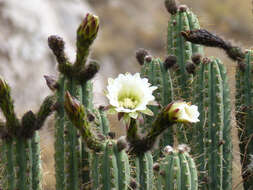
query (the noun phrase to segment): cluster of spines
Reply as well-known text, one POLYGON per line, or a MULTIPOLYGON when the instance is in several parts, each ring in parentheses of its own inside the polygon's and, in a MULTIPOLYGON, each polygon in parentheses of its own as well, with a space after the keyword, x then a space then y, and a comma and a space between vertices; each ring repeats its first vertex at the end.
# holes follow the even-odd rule
POLYGON ((198 188, 198 177, 196 166, 194 162, 194 161, 189 154, 189 148, 185 145, 179 145, 178 150, 173 148, 169 146, 166 146, 164 150, 164 157, 154 164, 154 169, 157 180, 156 183, 157 190, 161 190, 165 189, 169 190, 180 189, 193 190, 197 190, 198 188))

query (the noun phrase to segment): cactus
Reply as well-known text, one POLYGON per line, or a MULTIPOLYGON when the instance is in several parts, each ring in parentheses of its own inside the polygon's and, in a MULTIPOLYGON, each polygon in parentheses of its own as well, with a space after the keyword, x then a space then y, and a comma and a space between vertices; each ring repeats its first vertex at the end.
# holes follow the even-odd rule
POLYGON ((242 173, 244 188, 247 189, 252 189, 253 186, 252 179, 253 181, 252 172, 250 169, 250 164, 252 164, 251 157, 253 153, 253 145, 252 136, 253 132, 252 127, 252 113, 253 115, 252 108, 252 66, 253 54, 252 50, 247 50, 244 61, 239 61, 236 71, 236 116, 237 124, 239 128, 238 132, 238 136, 240 141, 241 162, 242 166, 242 173))
MULTIPOLYGON (((153 86, 157 86, 158 88, 154 93, 155 99, 160 106, 163 107, 169 104, 173 99, 173 93, 172 80, 170 76, 170 72, 167 70, 169 66, 165 63, 167 61, 163 62, 158 58, 154 58, 146 52, 145 54, 145 58, 143 60, 143 65, 141 60, 139 62, 142 66, 142 68, 141 75, 149 80, 149 81, 153 86)), ((164 134, 160 141, 161 148, 168 144, 172 145, 173 143, 173 138, 172 134, 173 134, 172 128, 169 128, 164 134)), ((150 108, 153 112, 156 116, 160 108, 158 106, 150 106, 150 108)), ((151 121, 152 123, 152 117, 148 116, 147 116, 145 120, 146 125, 148 125, 151 121)), ((137 59, 143 54, 144 50, 139 50, 137 53, 137 59)))
POLYGON ((157 180, 156 183, 157 190, 165 190, 163 189, 170 190, 178 189, 193 190, 197 190, 198 188, 198 181, 196 165, 195 165, 194 161, 189 154, 189 148, 185 145, 180 145, 179 144, 178 149, 174 149, 170 146, 166 146, 164 150, 164 158, 162 158, 153 166, 157 180))
POLYGON ((1 128, 2 148, 3 158, 6 163, 4 177, 3 188, 7 190, 13 190, 17 188, 21 190, 29 190, 27 189, 40 190, 41 188, 41 179, 40 152, 38 143, 39 143, 38 135, 36 131, 40 129, 43 125, 45 120, 52 112, 52 107, 54 104, 54 97, 50 96, 45 99, 40 108, 37 114, 35 114, 31 111, 26 112, 20 121, 15 114, 13 101, 10 94, 10 88, 4 80, 0 79, 0 107, 6 119, 6 123, 1 123, 1 128))
POLYGON ((64 53, 64 42, 60 37, 54 36, 50 36, 48 39, 49 46, 56 57, 60 74, 58 81, 53 80, 49 77, 46 77, 47 83, 50 89, 55 90, 58 98, 58 104, 56 117, 55 134, 56 139, 55 142, 55 161, 56 165, 55 169, 56 173, 56 189, 59 190, 72 188, 78 190, 81 184, 90 183, 89 174, 87 174, 88 164, 88 153, 85 144, 80 144, 79 135, 76 129, 64 114, 63 102, 64 100, 64 92, 69 91, 74 96, 84 103, 92 112, 92 98, 91 94, 92 92, 90 79, 96 74, 99 68, 98 63, 93 62, 88 65, 86 64, 89 53, 89 49, 95 39, 96 38, 99 26, 99 21, 97 17, 88 13, 80 25, 77 31, 77 36, 76 43, 77 49, 76 60, 74 64, 71 64, 64 53), (66 170, 67 176, 61 171, 66 170), (83 167, 83 170, 78 169, 83 167))
POLYGON ((209 59, 205 58, 200 66, 195 84, 196 88, 195 89, 196 97, 194 101, 199 107, 200 114, 200 122, 195 125, 194 129, 195 138, 192 144, 194 145, 193 150, 197 157, 197 165, 199 165, 200 177, 201 188, 220 189, 232 189, 231 185, 232 171, 232 155, 231 150, 232 146, 231 137, 231 125, 229 89, 226 77, 226 71, 220 60, 213 58, 209 59))
POLYGON ((116 141, 111 139, 96 136, 88 119, 86 111, 83 106, 82 106, 71 97, 69 93, 66 93, 65 104, 65 109, 70 119, 80 132, 83 137, 83 139, 87 145, 92 151, 91 166, 93 169, 91 173, 92 179, 92 184, 91 189, 100 189, 104 190, 115 189, 123 189, 127 190, 130 180, 130 171, 128 157, 124 150, 126 148, 126 144, 122 143, 120 140, 116 141))
POLYGON ((196 16, 184 5, 177 5, 174 0, 166 0, 165 5, 167 9, 171 15, 168 25, 167 47, 168 55, 175 55, 177 59, 177 65, 174 66, 175 71, 173 75, 172 75, 174 87, 175 99, 178 99, 182 98, 187 101, 191 100, 190 94, 192 94, 192 84, 193 76, 191 72, 187 72, 187 68, 193 65, 191 62, 191 57, 198 54, 203 55, 203 50, 202 46, 194 44, 184 40, 183 35, 182 37, 181 32, 198 29, 200 28, 198 20, 196 16))

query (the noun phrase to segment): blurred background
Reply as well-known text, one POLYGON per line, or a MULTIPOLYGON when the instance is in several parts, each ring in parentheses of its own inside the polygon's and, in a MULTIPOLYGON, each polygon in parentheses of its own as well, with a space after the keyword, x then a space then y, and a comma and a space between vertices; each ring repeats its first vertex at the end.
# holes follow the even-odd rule
MULTIPOLYGON (((98 37, 93 46, 90 58, 98 60, 101 64, 101 68, 100 72, 94 80, 95 105, 105 104, 106 101, 103 96, 103 91, 108 77, 115 77, 120 73, 129 72, 134 73, 139 71, 139 66, 135 59, 135 51, 139 48, 144 48, 149 50, 153 56, 166 57, 166 32, 169 15, 165 9, 163 0, 86 0, 56 0, 52 1, 48 0, 24 0, 21 2, 17 0, 0 0, 0 75, 9 83, 12 88, 12 93, 15 103, 17 113, 21 115, 29 109, 36 111, 42 101, 50 92, 45 83, 43 75, 57 75, 55 59, 47 46, 47 39, 48 35, 57 34, 65 39, 68 57, 73 60, 75 56, 75 32, 80 22, 87 12, 91 12, 99 16, 101 24, 98 37)), ((193 10, 198 16, 202 27, 221 35, 239 45, 243 48, 250 48, 253 43, 253 34, 251 6, 251 0, 180 0, 181 4, 185 4, 193 10)), ((53 190, 55 181, 53 168, 54 164, 53 156, 54 152, 53 145, 53 116, 41 131, 41 142, 43 165, 43 182, 45 190, 53 190)), ((226 64, 229 73, 232 92, 234 94, 234 69, 236 64, 227 58, 223 51, 206 47, 205 52, 207 56, 217 56, 226 64)), ((240 168, 238 146, 235 129, 234 131, 234 185, 240 184, 240 168)), ((118 129, 118 124, 114 123, 112 125, 118 129)), ((119 136, 123 128, 118 132, 119 136)), ((239 185, 236 189, 240 189, 239 185)))

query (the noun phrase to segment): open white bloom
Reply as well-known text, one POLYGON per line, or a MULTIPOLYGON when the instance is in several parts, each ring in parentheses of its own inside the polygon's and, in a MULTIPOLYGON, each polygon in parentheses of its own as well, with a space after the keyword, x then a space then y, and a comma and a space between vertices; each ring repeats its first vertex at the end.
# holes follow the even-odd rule
POLYGON ((157 87, 151 86, 151 85, 146 78, 141 78, 139 73, 132 75, 129 73, 125 73, 127 74, 119 74, 119 76, 115 79, 109 78, 108 80, 107 93, 107 97, 109 100, 109 102, 112 107, 116 112, 120 112, 127 113, 130 117, 135 118, 137 118, 138 114, 138 112, 140 112, 151 115, 152 113, 147 107, 147 105, 153 101, 155 99, 152 93, 157 87))
POLYGON ((192 105, 189 103, 177 101, 179 102, 173 102, 169 109, 169 116, 172 121, 184 123, 194 123, 199 122, 199 118, 198 120, 199 115, 200 115, 198 111, 198 107, 196 105, 192 105))

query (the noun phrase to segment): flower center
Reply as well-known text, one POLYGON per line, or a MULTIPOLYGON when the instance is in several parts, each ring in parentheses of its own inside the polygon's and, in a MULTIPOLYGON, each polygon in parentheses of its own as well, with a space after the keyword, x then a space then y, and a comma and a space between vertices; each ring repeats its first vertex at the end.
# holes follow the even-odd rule
POLYGON ((127 96, 126 98, 119 100, 119 106, 122 107, 126 108, 127 109, 133 109, 138 105, 138 101, 133 98, 128 98, 127 96))

